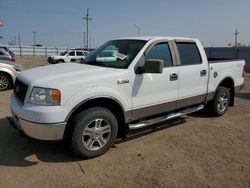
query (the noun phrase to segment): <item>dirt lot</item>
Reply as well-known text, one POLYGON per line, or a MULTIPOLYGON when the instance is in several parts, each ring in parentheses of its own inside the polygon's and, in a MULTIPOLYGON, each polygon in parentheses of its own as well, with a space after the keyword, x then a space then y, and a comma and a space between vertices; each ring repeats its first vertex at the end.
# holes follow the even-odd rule
MULTIPOLYGON (((12 91, 0 92, 0 187, 119 187, 229 187, 239 187, 250 188, 250 84, 250 73, 246 77, 246 87, 241 93, 237 95, 235 106, 230 108, 224 116, 216 118, 210 117, 204 114, 193 114, 189 116, 185 116, 174 121, 163 124, 161 128, 150 130, 139 135, 117 142, 113 148, 106 154, 97 158, 89 160, 81 160, 72 155, 62 144, 53 144, 43 143, 24 137, 20 137, 17 133, 9 124, 5 116, 10 116, 9 103, 9 98, 12 91)), ((38 58, 15 58, 27 68, 46 64, 46 60, 38 58)))

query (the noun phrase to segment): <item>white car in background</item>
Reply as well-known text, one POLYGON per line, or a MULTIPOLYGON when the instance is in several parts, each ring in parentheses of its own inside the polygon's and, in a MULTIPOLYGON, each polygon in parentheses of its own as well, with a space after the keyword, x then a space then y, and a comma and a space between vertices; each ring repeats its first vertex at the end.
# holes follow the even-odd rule
POLYGON ((0 91, 8 90, 8 89, 12 88, 15 82, 16 78, 17 75, 22 71, 23 67, 21 65, 11 61, 4 60, 0 60, 0 91))
POLYGON ((77 59, 83 59, 87 56, 89 52, 84 50, 70 50, 60 53, 60 55, 56 55, 48 57, 47 61, 49 61, 47 62, 51 64, 62 63, 66 63, 75 61, 77 59))

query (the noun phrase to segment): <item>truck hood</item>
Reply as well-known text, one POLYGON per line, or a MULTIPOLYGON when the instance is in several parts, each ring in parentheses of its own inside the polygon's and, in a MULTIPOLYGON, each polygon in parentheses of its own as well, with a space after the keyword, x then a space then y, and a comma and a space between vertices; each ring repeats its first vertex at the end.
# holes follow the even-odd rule
POLYGON ((113 74, 111 73, 118 69, 116 69, 104 67, 74 63, 66 63, 64 64, 48 65, 31 69, 25 71, 20 74, 18 78, 19 78, 28 84, 31 84, 36 86, 47 87, 57 87, 62 85, 66 85, 72 83, 76 83, 82 80, 88 80, 99 79, 103 76, 113 74))

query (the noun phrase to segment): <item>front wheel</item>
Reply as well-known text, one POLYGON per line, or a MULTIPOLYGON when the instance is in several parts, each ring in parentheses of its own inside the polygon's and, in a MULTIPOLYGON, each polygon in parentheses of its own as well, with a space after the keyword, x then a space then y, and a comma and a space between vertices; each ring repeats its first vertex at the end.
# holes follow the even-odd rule
POLYGON ((112 112, 105 108, 99 107, 96 107, 85 110, 77 115, 73 120, 74 126, 72 137, 72 148, 74 153, 78 156, 84 158, 91 158, 96 157, 103 154, 110 149, 111 146, 113 145, 117 135, 118 129, 118 124, 116 118, 112 112))
POLYGON ((213 101, 212 102, 211 106, 213 114, 216 116, 220 116, 224 114, 227 110, 230 102, 230 93, 228 88, 222 86, 221 85, 218 89, 213 101))
POLYGON ((13 85, 11 77, 7 74, 5 73, 0 73, 0 91, 2 91, 10 89, 13 85))
POLYGON ((63 63, 64 63, 64 61, 60 59, 58 60, 57 61, 58 64, 63 63))

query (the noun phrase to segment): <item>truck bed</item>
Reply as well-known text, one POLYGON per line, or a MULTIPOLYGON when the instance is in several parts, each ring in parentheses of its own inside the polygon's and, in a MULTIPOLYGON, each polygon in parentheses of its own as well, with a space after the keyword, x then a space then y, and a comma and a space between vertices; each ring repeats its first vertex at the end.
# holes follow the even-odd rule
POLYGON ((206 58, 208 59, 208 63, 222 63, 226 62, 239 61, 244 59, 240 59, 228 58, 217 58, 211 57, 213 58, 206 58))

